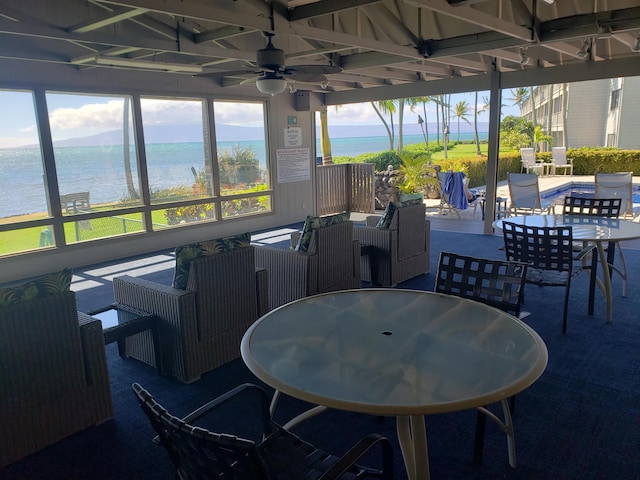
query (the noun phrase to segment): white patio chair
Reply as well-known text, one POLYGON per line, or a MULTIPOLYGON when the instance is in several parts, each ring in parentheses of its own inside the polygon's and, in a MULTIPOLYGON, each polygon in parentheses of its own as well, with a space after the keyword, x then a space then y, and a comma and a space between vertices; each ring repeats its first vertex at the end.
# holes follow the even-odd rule
POLYGON ((566 147, 552 147, 552 153, 551 174, 556 175, 557 168, 563 170, 564 174, 568 173, 569 175, 573 175, 573 167, 572 158, 567 158, 567 151, 566 147))
POLYGON ((542 175, 546 174, 546 165, 543 163, 537 163, 536 157, 535 153, 534 148, 520 148, 521 158, 521 173, 525 173, 538 172, 542 175))
POLYGON ((595 181, 595 198, 621 198, 621 208, 620 212, 623 217, 634 217, 638 212, 634 212, 633 201, 633 195, 632 172, 601 173, 599 172, 594 175, 595 181))
POLYGON ((528 173, 508 173, 508 183, 510 199, 509 215, 516 215, 547 214, 553 214, 554 201, 543 201, 540 195, 538 177, 536 174, 528 173))

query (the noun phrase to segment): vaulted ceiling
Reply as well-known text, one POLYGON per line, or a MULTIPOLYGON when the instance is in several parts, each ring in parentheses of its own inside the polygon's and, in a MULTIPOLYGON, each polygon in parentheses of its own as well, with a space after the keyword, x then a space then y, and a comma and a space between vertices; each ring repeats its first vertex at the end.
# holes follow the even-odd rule
POLYGON ((266 33, 273 34, 272 43, 283 51, 287 69, 299 71, 287 79, 296 88, 325 92, 333 92, 482 75, 493 71, 512 72, 587 63, 637 61, 640 48, 640 6, 637 0, 435 0, 208 0, 54 0, 0 0, 0 59, 8 59, 63 64, 75 69, 141 69, 169 71, 176 75, 203 75, 223 89, 253 81, 260 70, 256 64, 256 50, 266 47, 266 33), (319 70, 307 66, 332 66, 327 74, 315 75, 319 70), (304 75, 306 67, 315 74, 304 75))

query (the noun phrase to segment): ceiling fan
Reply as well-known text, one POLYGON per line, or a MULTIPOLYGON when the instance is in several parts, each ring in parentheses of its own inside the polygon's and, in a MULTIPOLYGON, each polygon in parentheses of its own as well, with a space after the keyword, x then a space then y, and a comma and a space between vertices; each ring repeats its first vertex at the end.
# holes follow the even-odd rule
POLYGON ((255 83, 259 91, 273 95, 283 92, 287 85, 287 80, 309 83, 326 82, 326 75, 341 72, 341 67, 329 65, 298 65, 287 67, 285 63, 285 55, 283 50, 275 47, 272 42, 273 32, 262 32, 267 39, 267 45, 256 52, 256 62, 257 68, 251 69, 212 73, 205 73, 197 76, 228 76, 248 74, 255 74, 250 78, 245 80, 240 84, 255 83))

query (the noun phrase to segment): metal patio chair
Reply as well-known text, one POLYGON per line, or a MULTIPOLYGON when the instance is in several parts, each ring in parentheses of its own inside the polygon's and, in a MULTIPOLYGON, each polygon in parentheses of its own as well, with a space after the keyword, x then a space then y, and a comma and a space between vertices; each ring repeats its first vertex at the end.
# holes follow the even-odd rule
POLYGON ((164 447, 175 468, 178 479, 279 480, 321 480, 338 479, 342 480, 369 479, 391 480, 393 476, 393 452, 391 442, 385 437, 375 434, 366 435, 342 457, 333 456, 317 448, 274 422, 269 415, 269 400, 266 393, 261 387, 250 384, 243 384, 207 403, 182 419, 174 416, 153 399, 150 393, 137 383, 133 383, 132 388, 141 407, 157 434, 154 441, 164 447), (374 446, 380 446, 380 468, 366 467, 355 463, 374 446), (217 433, 195 423, 215 415, 218 422, 217 433), (229 428, 229 417, 234 414, 237 418, 229 428))
MULTIPOLYGON (((521 311, 527 268, 526 264, 501 260, 493 260, 461 255, 444 251, 440 253, 434 292, 444 293, 474 300, 496 307, 521 319, 526 317, 530 313, 521 311)), ((493 416, 486 406, 478 408, 473 458, 476 463, 481 463, 483 449, 487 415, 493 416)), ((515 407, 515 396, 509 399, 509 407, 512 414, 515 407)))

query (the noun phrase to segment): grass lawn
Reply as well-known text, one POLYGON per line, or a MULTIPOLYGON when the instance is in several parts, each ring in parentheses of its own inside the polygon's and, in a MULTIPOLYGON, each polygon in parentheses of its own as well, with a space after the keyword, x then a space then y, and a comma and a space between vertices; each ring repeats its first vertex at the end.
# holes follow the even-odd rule
MULTIPOLYGON (((447 150, 447 159, 464 158, 472 157, 476 155, 476 147, 474 143, 466 144, 458 144, 447 150)), ((440 151, 432 154, 432 160, 440 160, 444 159, 444 151, 440 151)), ((488 143, 481 143, 480 148, 482 155, 487 156, 488 152, 488 143)), ((508 148, 510 149, 499 149, 502 153, 514 151, 515 150, 508 148)))

